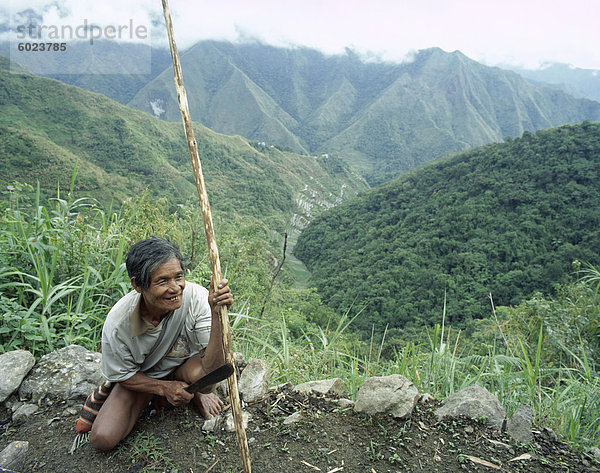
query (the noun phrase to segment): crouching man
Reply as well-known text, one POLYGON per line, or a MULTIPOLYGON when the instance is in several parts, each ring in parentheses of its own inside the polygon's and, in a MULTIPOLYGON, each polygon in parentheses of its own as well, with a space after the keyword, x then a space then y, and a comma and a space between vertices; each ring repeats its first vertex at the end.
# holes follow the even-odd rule
POLYGON ((92 424, 89 440, 92 446, 102 451, 113 448, 130 433, 141 413, 155 395, 164 396, 169 403, 175 406, 185 405, 193 400, 202 415, 207 418, 220 414, 223 403, 209 388, 202 393, 191 394, 184 389, 190 384, 223 364, 222 335, 219 317, 220 305, 230 306, 234 300, 225 278, 209 291, 197 284, 185 281, 183 260, 178 248, 164 239, 153 237, 135 244, 128 253, 126 267, 134 290, 120 299, 110 311, 103 326, 102 339, 102 370, 105 377, 113 386, 92 424))

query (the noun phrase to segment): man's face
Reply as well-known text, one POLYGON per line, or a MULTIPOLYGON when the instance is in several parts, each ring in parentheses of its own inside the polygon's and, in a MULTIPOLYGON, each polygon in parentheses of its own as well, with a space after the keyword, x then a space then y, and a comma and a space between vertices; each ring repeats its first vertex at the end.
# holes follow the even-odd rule
POLYGON ((178 259, 174 258, 161 265, 158 269, 152 273, 149 288, 144 290, 134 284, 135 289, 143 295, 146 308, 151 312, 156 313, 165 314, 180 307, 182 303, 182 296, 185 285, 184 273, 178 259))

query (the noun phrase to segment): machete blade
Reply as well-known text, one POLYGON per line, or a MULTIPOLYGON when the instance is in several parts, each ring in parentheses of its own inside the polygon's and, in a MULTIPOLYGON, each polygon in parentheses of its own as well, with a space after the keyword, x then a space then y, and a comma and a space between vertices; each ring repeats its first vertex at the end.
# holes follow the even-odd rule
POLYGON ((227 378, 233 374, 234 369, 231 363, 225 363, 225 364, 216 369, 189 385, 185 390, 191 393, 197 392, 208 386, 215 384, 227 378))

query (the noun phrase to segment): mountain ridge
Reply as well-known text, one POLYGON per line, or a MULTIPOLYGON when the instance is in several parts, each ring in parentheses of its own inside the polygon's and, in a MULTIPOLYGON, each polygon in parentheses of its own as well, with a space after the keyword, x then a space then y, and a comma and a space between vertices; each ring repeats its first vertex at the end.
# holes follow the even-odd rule
POLYGON ((521 67, 516 67, 508 65, 502 67, 516 72, 535 84, 544 86, 557 88, 566 92, 576 97, 585 97, 592 100, 600 101, 600 71, 592 69, 585 69, 566 64, 556 63, 548 63, 537 69, 529 69, 521 67))
MULTIPOLYGON (((301 152, 336 154, 360 170, 374 185, 448 152, 453 152, 535 130, 589 119, 600 120, 600 104, 586 99, 575 99, 560 91, 536 87, 515 73, 479 64, 458 51, 447 53, 437 47, 420 51, 411 62, 399 64, 364 63, 352 55, 328 57, 307 49, 288 50, 261 45, 236 45, 211 41, 199 43, 182 54, 182 65, 194 79, 186 79, 189 95, 204 98, 194 105, 198 119, 211 128, 284 145, 301 152), (268 108, 258 103, 254 105, 239 100, 246 92, 238 87, 229 87, 211 95, 198 77, 211 74, 209 68, 197 64, 223 61, 243 74, 245 88, 252 91, 261 90, 270 98, 268 108), (277 123, 278 127, 247 127, 248 116, 259 123, 277 123), (227 115, 227 124, 215 121, 213 109, 227 115), (239 108, 228 106, 226 102, 247 105, 239 108)), ((153 84, 159 77, 136 95, 129 105, 146 110, 153 97, 153 84)), ((171 105, 162 118, 170 119, 175 113, 175 106, 171 105)))

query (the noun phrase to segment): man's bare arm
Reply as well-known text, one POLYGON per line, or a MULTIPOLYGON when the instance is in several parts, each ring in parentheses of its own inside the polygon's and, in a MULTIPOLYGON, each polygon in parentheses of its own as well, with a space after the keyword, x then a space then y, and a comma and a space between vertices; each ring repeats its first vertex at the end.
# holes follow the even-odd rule
POLYGON ((180 406, 187 404, 193 399, 193 395, 184 389, 189 385, 182 381, 170 381, 155 379, 149 377, 143 373, 137 373, 130 378, 119 383, 124 387, 132 391, 141 392, 164 396, 171 405, 180 406))

